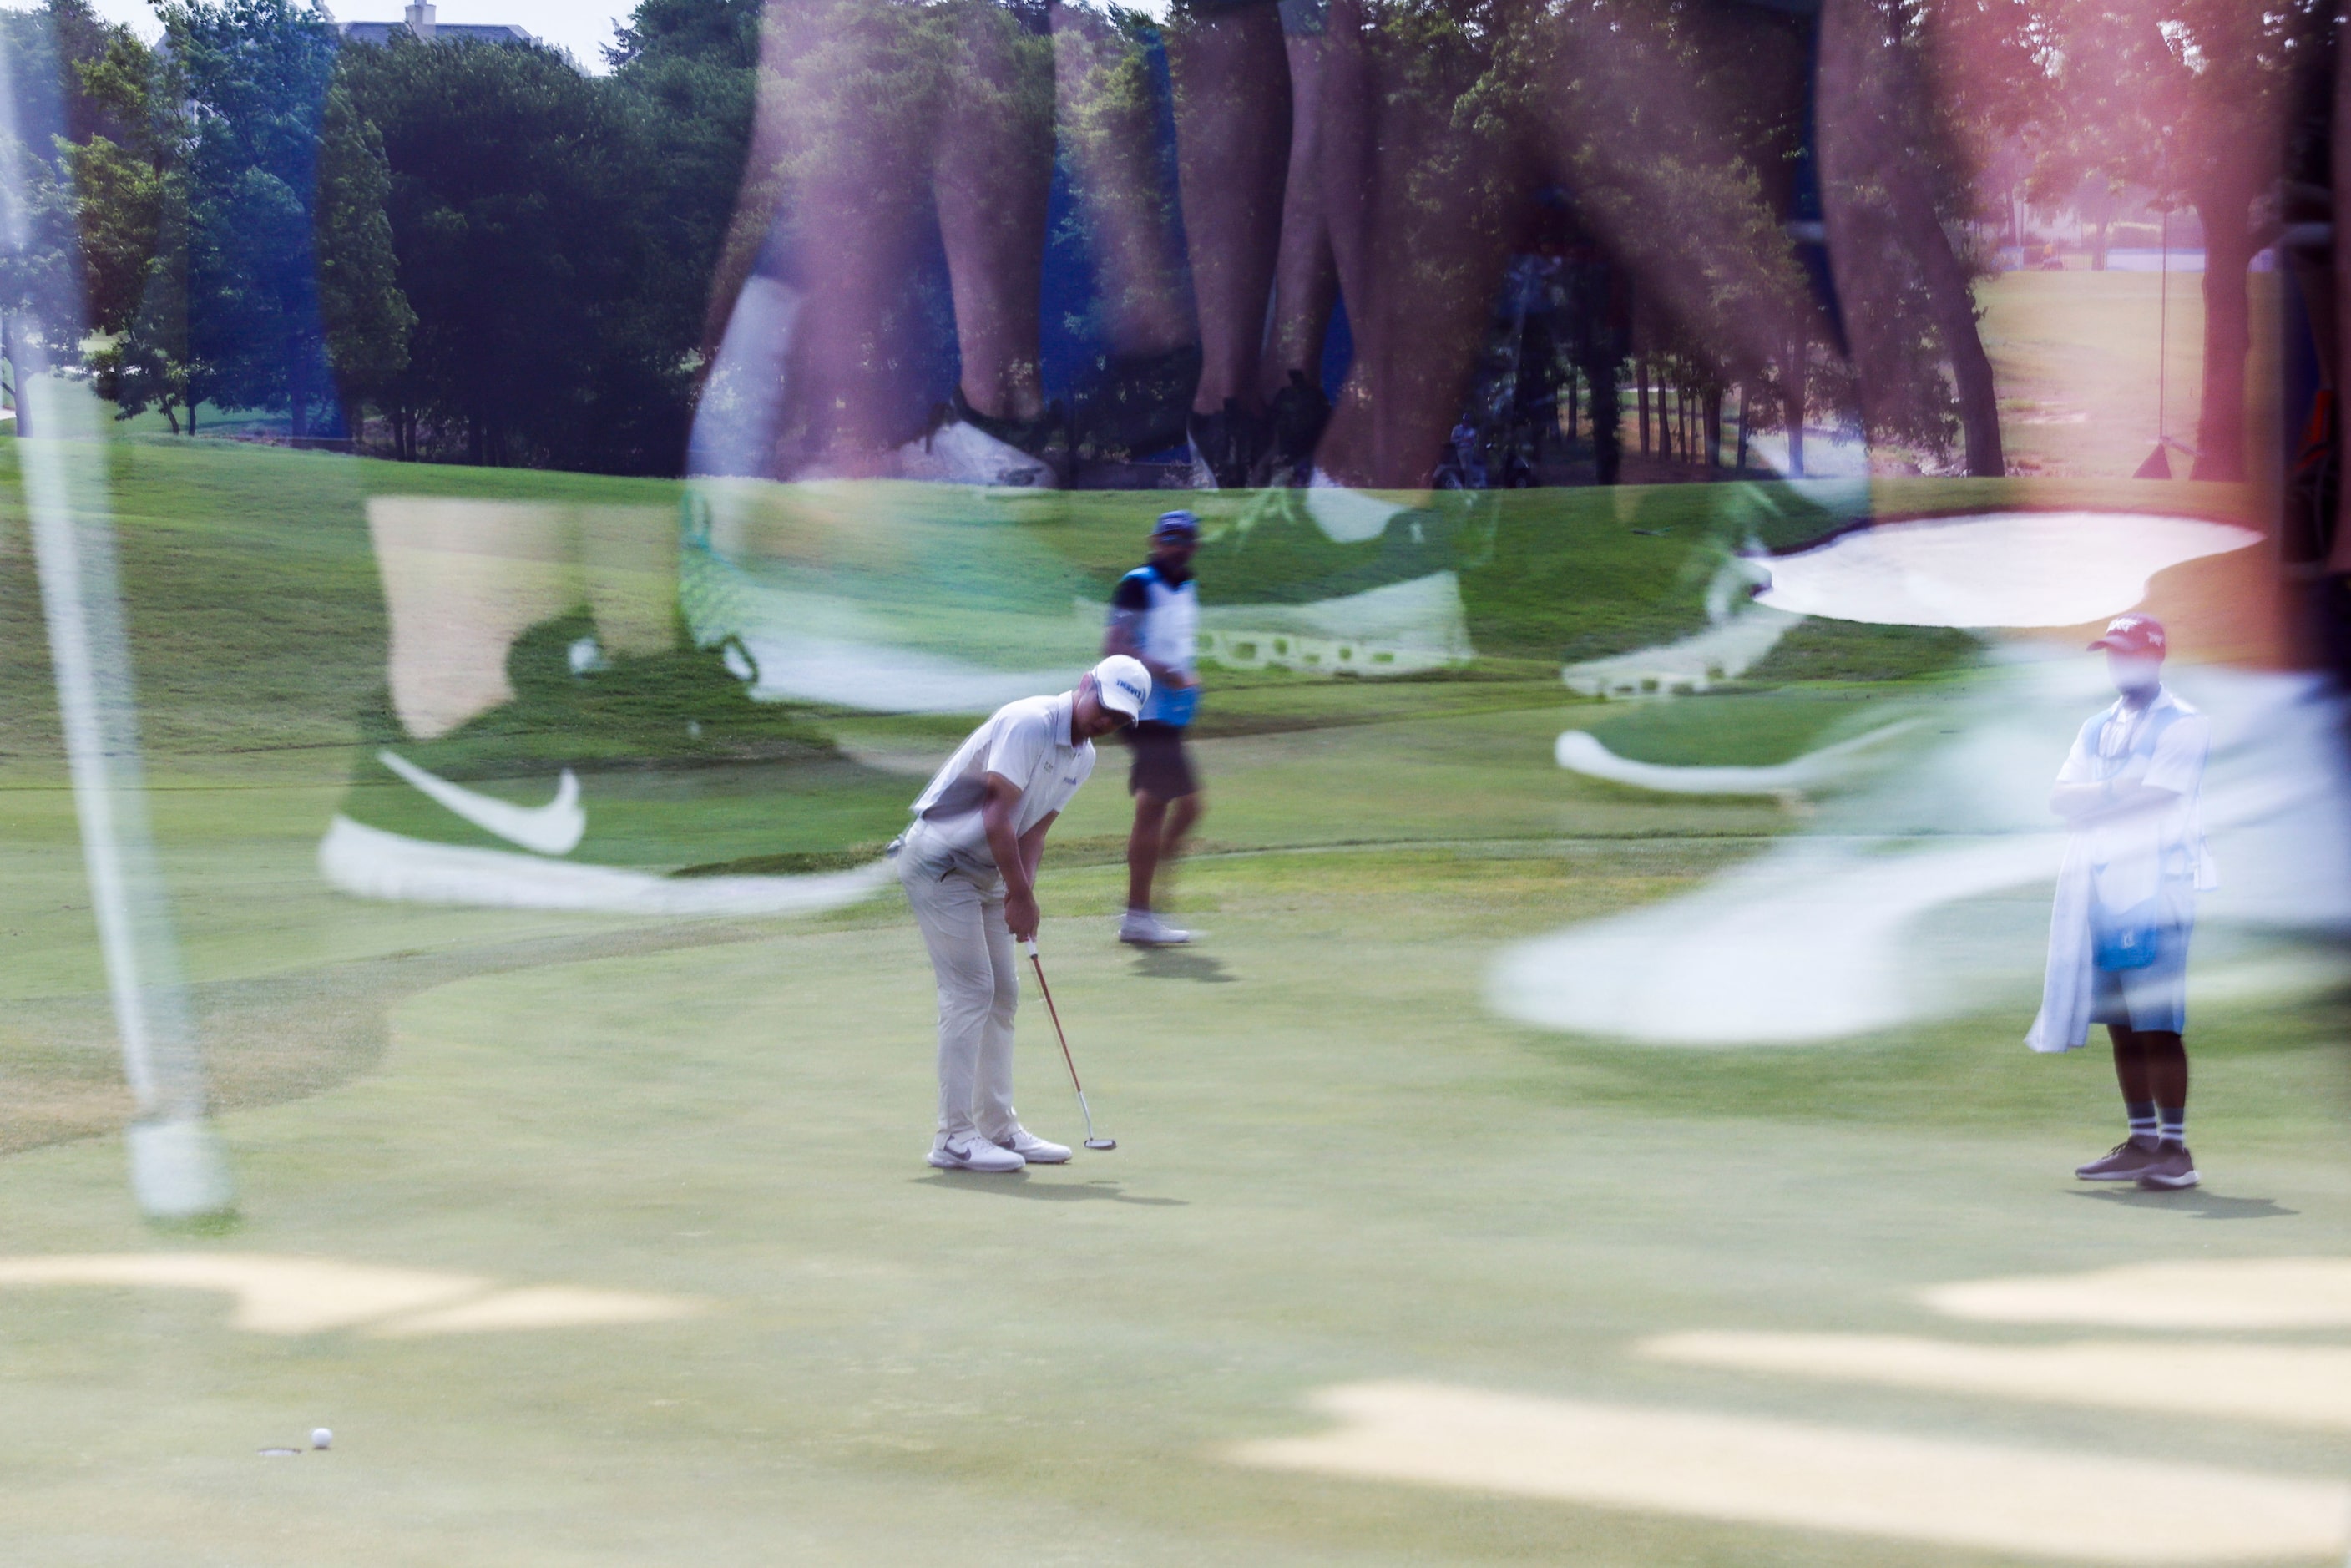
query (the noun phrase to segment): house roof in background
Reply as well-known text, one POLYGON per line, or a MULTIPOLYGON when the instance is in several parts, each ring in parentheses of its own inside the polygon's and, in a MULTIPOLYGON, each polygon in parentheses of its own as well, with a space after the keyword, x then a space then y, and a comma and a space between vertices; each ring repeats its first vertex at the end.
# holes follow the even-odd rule
MULTIPOLYGON (((537 42, 534 36, 522 27, 507 25, 489 25, 438 23, 434 29, 434 41, 502 44, 537 42)), ((394 37, 413 36, 406 21, 367 21, 339 23, 339 29, 345 41, 379 45, 388 45, 394 37)))

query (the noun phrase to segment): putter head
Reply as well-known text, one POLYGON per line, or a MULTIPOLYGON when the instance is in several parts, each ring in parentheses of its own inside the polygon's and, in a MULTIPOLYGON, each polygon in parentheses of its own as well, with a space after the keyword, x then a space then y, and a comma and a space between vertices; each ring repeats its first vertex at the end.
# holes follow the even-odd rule
POLYGON ((1113 1150, 1118 1146, 1115 1138, 1087 1138, 1083 1146, 1091 1150, 1103 1151, 1113 1150))

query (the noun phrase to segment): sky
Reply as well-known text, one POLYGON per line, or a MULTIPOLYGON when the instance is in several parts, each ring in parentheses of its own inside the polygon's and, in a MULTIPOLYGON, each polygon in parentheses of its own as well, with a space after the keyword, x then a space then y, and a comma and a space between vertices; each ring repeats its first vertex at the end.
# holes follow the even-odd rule
MULTIPOLYGON (((632 9, 632 0, 437 0, 437 21, 454 24, 504 24, 519 26, 543 40, 568 49, 583 67, 599 74, 605 69, 601 50, 613 37, 616 18, 632 9)), ((161 31, 147 0, 93 0, 94 7, 106 19, 128 23, 144 37, 154 38, 161 31)), ((398 20, 407 0, 328 0, 334 17, 343 21, 398 20)))

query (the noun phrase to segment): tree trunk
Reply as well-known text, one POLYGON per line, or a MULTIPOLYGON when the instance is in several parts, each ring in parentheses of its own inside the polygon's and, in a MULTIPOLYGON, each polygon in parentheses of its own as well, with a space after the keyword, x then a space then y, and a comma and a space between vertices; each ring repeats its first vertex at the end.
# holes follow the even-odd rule
POLYGON ((1749 384, 1741 382, 1739 389, 1739 411, 1736 427, 1734 471, 1742 476, 1746 469, 1750 430, 1749 414, 1750 397, 1749 384))
POLYGON ((287 359, 289 413, 289 439, 298 444, 308 437, 309 392, 306 358, 298 343, 288 346, 287 359))
POLYGON ((25 374, 19 350, 21 329, 19 319, 13 314, 0 319, 0 360, 5 360, 16 406, 15 434, 20 438, 33 434, 26 407, 25 374))
POLYGON ((1595 463, 1595 481, 1610 486, 1618 483, 1621 472, 1621 437, 1622 412, 1619 402, 1616 362, 1594 362, 1584 367, 1591 388, 1591 426, 1595 463))
POLYGON ((2091 225, 2091 270, 2101 273, 2107 268, 2109 223, 2101 221, 2091 225))
POLYGON ((1907 135, 1914 105, 1925 99, 1880 0, 1822 0, 1818 50, 1819 151, 1823 207, 1834 284, 1846 307, 1844 319, 1867 431, 1894 424, 1900 388, 1909 377, 1909 335, 1903 329, 1898 282, 1904 258, 1916 267, 1928 302, 1928 314, 1949 355, 1965 432, 1967 472, 1993 477, 2004 473, 1995 386, 1980 339, 1969 278, 1934 210, 1932 172, 1907 135))
POLYGON ((1645 356, 1634 361, 1636 387, 1640 452, 1646 456, 1652 449, 1649 384, 1649 364, 1645 356))
POLYGON ((1708 392, 1703 400, 1701 413, 1704 424, 1705 450, 1705 466, 1711 473, 1720 469, 1720 441, 1724 395, 1720 389, 1708 392))
POLYGON ((1784 403, 1789 452, 1789 476, 1795 479, 1804 477, 1804 428, 1806 417, 1806 379, 1808 346, 1801 336, 1792 341, 1785 381, 1784 403))
POLYGON ((1920 181, 1906 181, 1893 191, 1896 220, 1923 275, 1932 315, 1950 357, 1964 434, 1966 471, 1971 476, 2001 476, 2006 473, 1994 378, 1978 326, 1979 315, 1968 275, 1934 212, 1928 191, 1920 181))
POLYGON ((2233 181, 2218 181, 2192 196, 2203 228, 2206 258, 2202 284, 2204 312, 2202 392, 2192 479, 2238 481, 2247 477, 2245 444, 2246 364, 2251 344, 2248 273, 2253 252, 2249 194, 2233 181))

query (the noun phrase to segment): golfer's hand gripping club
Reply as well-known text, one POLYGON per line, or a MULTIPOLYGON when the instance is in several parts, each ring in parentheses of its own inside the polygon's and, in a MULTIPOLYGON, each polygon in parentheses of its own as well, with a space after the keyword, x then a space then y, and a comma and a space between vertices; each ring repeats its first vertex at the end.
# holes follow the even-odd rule
POLYGON ((1023 941, 1060 1044, 1086 1128, 1085 1147, 1092 1150, 1110 1151, 1117 1146, 1115 1138, 1097 1136, 1092 1124, 1090 1110, 1067 1039, 1042 968, 1036 937, 1029 935, 1023 941))

